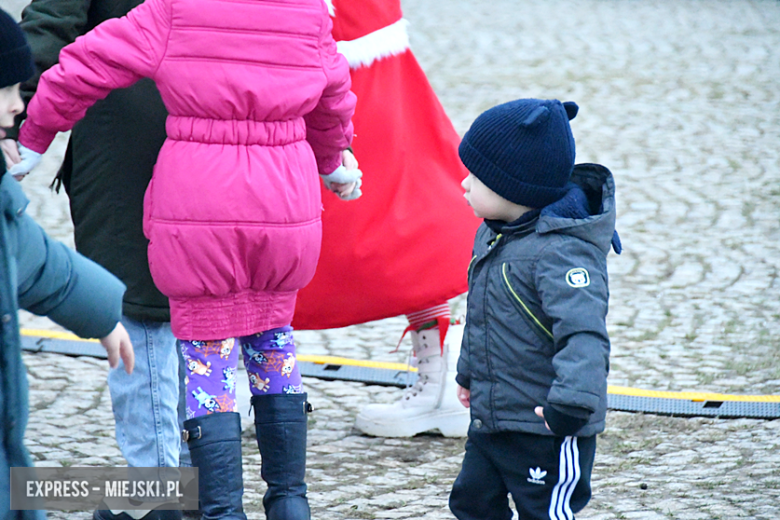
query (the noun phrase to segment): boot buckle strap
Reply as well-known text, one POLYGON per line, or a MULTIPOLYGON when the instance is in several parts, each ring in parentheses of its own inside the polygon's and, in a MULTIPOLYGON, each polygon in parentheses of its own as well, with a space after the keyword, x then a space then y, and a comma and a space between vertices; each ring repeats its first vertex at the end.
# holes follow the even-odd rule
POLYGON ((194 430, 189 430, 185 429, 181 431, 181 438, 183 442, 188 442, 186 441, 200 439, 202 436, 201 426, 197 426, 194 430))

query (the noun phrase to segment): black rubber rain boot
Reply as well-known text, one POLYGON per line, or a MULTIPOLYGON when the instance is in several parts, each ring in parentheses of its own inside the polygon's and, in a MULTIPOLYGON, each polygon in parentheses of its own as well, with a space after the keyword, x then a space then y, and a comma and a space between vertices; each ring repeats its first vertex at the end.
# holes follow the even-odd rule
POLYGON ((252 396, 251 401, 254 411, 257 440, 262 459, 261 475, 268 486, 263 502, 267 520, 310 520, 311 516, 306 493, 305 475, 307 432, 307 415, 311 410, 305 394, 277 394, 252 396))
POLYGON ((199 498, 202 514, 202 520, 246 520, 242 503, 243 489, 240 414, 233 412, 224 412, 197 417, 184 422, 183 436, 187 441, 191 454, 193 466, 199 469, 199 498))

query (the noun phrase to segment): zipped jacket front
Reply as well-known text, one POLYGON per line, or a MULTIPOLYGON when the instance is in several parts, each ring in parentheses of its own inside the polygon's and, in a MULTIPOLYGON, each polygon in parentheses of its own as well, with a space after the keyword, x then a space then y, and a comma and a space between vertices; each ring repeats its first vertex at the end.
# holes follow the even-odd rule
POLYGON ((532 225, 506 226, 499 234, 484 223, 477 232, 469 275, 467 319, 457 378, 459 384, 470 389, 472 428, 490 432, 513 431, 552 435, 534 411, 536 406, 557 405, 566 410, 581 410, 590 421, 576 434, 587 437, 603 431, 606 412, 610 344, 606 328, 609 295, 606 257, 612 242, 615 224, 614 182, 611 174, 603 165, 576 165, 572 179, 588 196, 590 217, 582 218, 562 217, 547 207, 532 225))

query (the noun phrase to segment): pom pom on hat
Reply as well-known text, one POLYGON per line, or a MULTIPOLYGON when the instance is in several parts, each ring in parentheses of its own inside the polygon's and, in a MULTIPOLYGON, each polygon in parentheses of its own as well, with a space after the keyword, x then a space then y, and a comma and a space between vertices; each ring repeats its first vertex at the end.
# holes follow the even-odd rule
POLYGON ((464 165, 489 188, 511 202, 533 208, 540 208, 548 205, 563 197, 574 165, 575 153, 575 144, 569 123, 578 113, 578 105, 573 102, 562 103, 557 100, 519 99, 491 108, 479 116, 465 135, 459 147, 459 154, 464 165))
POLYGON ((5 88, 27 80, 33 76, 34 66, 31 50, 21 29, 12 17, 0 8, 0 88, 5 88))

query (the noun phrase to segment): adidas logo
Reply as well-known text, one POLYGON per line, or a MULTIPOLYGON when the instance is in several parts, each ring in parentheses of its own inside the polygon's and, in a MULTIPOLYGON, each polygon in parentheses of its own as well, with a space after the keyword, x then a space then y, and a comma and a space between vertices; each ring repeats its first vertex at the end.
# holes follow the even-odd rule
POLYGON ((547 474, 547 472, 538 467, 536 468, 529 468, 530 478, 527 479, 528 482, 539 485, 545 485, 544 478, 547 474))

